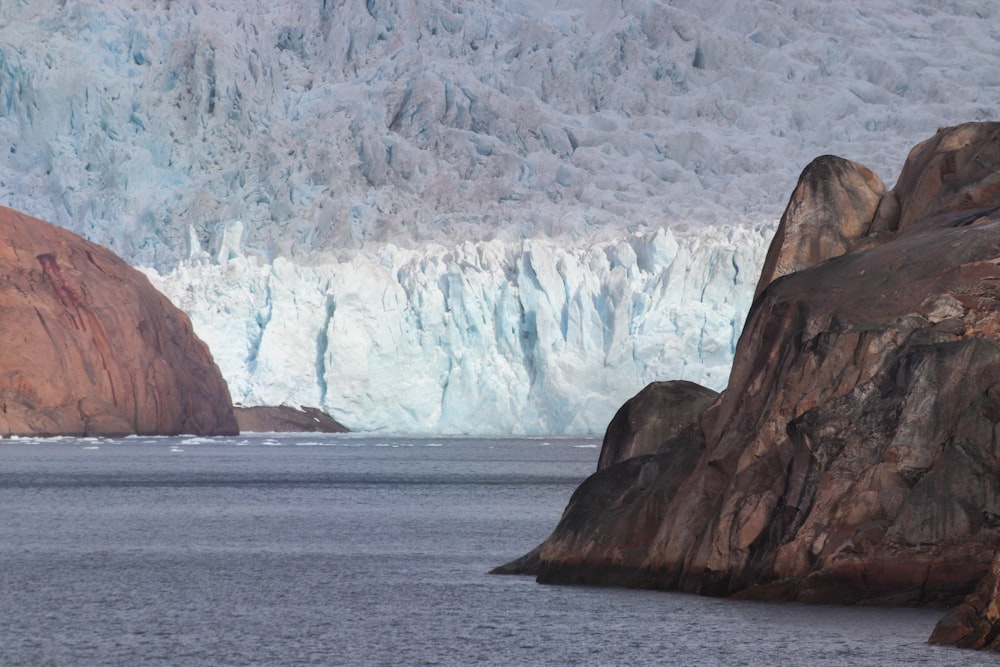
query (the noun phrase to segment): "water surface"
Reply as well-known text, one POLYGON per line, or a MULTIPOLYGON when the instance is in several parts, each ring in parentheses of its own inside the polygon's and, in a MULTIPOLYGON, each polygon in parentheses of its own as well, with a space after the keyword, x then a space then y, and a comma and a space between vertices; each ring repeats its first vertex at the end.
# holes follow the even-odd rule
POLYGON ((738 602, 659 592, 537 585, 531 578, 487 575, 489 569, 529 550, 550 533, 575 486, 594 469, 599 451, 594 439, 422 439, 351 435, 284 435, 217 439, 167 438, 20 440, 0 443, 0 665, 647 665, 995 665, 997 656, 925 645, 939 610, 844 608, 738 602))

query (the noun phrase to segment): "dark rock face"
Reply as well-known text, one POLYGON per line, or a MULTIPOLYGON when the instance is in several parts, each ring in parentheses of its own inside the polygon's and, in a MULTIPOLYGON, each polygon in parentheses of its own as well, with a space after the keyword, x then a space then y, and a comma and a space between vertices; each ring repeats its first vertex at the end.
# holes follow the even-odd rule
POLYGON ((238 433, 228 389, 206 346, 194 335, 188 318, 152 287, 143 274, 131 268, 111 252, 60 228, 9 209, 0 208, 0 379, 0 436, 24 435, 229 434, 238 433))
POLYGON ((312 432, 335 433, 349 432, 347 428, 337 422, 327 414, 316 408, 303 406, 299 409, 288 406, 255 406, 253 407, 235 407, 234 412, 241 432, 255 432, 259 433, 276 432, 312 432))
POLYGON ((492 570, 497 574, 537 574, 540 581, 636 586, 636 576, 641 576, 641 559, 651 546, 662 517, 659 511, 668 503, 704 448, 699 421, 706 408, 719 396, 718 392, 687 381, 653 382, 626 402, 613 418, 604 437, 597 473, 584 482, 574 494, 555 533, 547 542, 521 558, 492 570), (555 560, 548 554, 555 549, 565 557, 549 576, 549 567, 555 560), (612 518, 605 512, 611 506, 620 510, 612 518), (563 566, 571 562, 570 570, 563 566))
POLYGON ((598 471, 626 459, 642 455, 658 453, 662 446, 699 420, 706 407, 718 397, 717 392, 688 381, 652 382, 622 406, 609 424, 604 439, 598 466, 598 471))
POLYGON ((737 349, 729 385, 695 425, 679 434, 657 454, 624 460, 601 470, 579 487, 552 536, 516 565, 543 581, 596 583, 676 589, 706 594, 814 602, 898 604, 957 604, 984 582, 964 606, 965 616, 935 636, 959 644, 957 627, 992 638, 998 634, 996 584, 985 581, 1000 543, 1000 317, 1000 123, 982 123, 946 129, 912 151, 895 190, 884 194, 865 168, 826 157, 806 169, 786 212, 737 349), (800 223, 820 231, 817 243, 806 242, 800 223), (845 207, 843 219, 827 207, 845 207))
POLYGON ((1000 556, 993 563, 988 573, 980 583, 975 592, 968 596, 964 602, 950 610, 937 625, 930 638, 930 643, 970 648, 1000 651, 1000 556))
POLYGON ((659 453, 627 459, 600 470, 583 482, 573 495, 555 531, 544 543, 521 558, 492 570, 497 574, 536 574, 541 583, 559 583, 613 585, 632 587, 658 587, 655 576, 644 564, 654 545, 667 508, 690 472, 704 452, 704 443, 698 425, 692 425, 661 446, 659 453))

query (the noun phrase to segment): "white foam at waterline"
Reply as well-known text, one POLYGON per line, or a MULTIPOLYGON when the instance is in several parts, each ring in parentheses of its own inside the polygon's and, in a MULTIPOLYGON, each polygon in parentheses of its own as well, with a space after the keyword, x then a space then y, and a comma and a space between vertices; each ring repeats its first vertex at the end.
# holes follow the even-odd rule
POLYGON ((57 442, 67 439, 65 436, 37 437, 38 436, 25 436, 11 435, 8 440, 31 444, 39 444, 57 442))

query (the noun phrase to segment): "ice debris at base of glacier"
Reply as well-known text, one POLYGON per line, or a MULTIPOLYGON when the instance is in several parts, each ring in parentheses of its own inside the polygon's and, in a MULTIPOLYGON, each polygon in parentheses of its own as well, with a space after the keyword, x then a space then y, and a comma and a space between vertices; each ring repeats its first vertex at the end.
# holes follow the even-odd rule
POLYGON ((153 283, 191 316, 196 332, 211 348, 237 403, 318 405, 352 429, 418 433, 545 434, 602 432, 620 404, 653 379, 687 379, 720 389, 726 383, 734 349, 772 229, 743 226, 682 234, 667 230, 623 236, 619 240, 571 247, 552 240, 465 242, 450 248, 432 246, 419 252, 385 245, 373 253, 359 252, 349 259, 302 265, 279 257, 269 264, 237 253, 231 243, 220 263, 200 253, 165 276, 146 269, 153 283))

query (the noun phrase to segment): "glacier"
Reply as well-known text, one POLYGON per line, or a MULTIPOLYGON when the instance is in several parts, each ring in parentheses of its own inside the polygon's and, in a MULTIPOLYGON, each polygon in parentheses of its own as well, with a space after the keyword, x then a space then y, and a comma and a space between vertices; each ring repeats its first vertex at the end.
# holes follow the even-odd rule
POLYGON ((943 125, 996 118, 1000 100, 1000 10, 992 0, 871 0, 766 2, 670 0, 476 0, 291 0, 287 2, 204 0, 9 0, 0 7, 0 203, 55 222, 120 253, 190 315, 198 334, 208 343, 239 403, 319 405, 353 429, 459 433, 593 433, 602 431, 616 406, 650 380, 682 378, 722 388, 770 234, 800 171, 817 154, 834 153, 867 164, 890 183, 910 147, 943 125))
POLYGON ((164 275, 148 272, 155 285, 189 314, 198 333, 212 349, 237 403, 317 405, 355 429, 431 433, 596 433, 603 430, 620 404, 648 382, 664 378, 686 379, 721 388, 726 382, 738 333, 756 282, 760 258, 770 238, 769 227, 737 226, 679 235, 665 228, 608 242, 568 246, 545 239, 528 239, 516 246, 499 240, 405 249, 388 244, 341 262, 306 265, 281 258, 264 263, 251 256, 227 255, 223 261, 203 256, 164 275))

